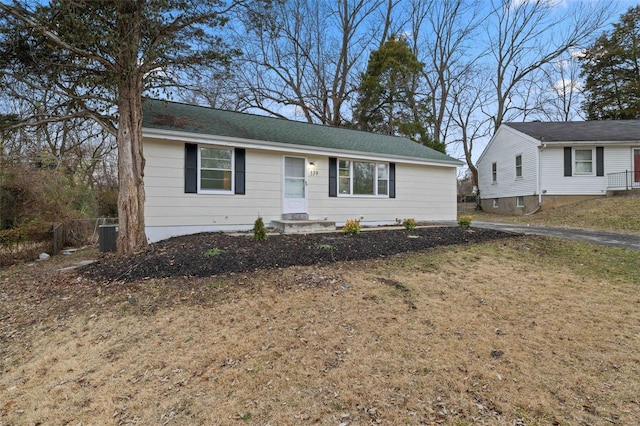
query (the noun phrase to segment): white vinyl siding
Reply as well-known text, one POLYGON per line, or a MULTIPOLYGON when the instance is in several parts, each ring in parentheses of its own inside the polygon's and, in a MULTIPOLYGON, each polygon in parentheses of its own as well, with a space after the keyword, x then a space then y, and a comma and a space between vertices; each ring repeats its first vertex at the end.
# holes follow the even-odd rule
POLYGON ((248 230, 258 216, 274 218, 281 216, 282 180, 282 154, 263 151, 249 151, 246 156, 246 170, 252 170, 246 174, 246 195, 235 195, 231 192, 189 194, 184 192, 184 143, 145 139, 145 189, 146 193, 145 212, 145 223, 148 228, 194 228, 196 233, 210 229, 224 230, 231 229, 241 229, 237 225, 246 225, 248 230))
POLYGON ((478 162, 480 196, 484 199, 515 197, 521 195, 527 196, 536 194, 537 189, 537 164, 536 160, 538 153, 537 141, 527 137, 506 126, 501 126, 481 157, 478 162), (516 156, 521 156, 521 177, 517 177, 516 156), (492 163, 496 163, 497 182, 493 183, 492 168, 492 163))
MULTIPOLYGON (((282 217, 283 179, 283 155, 301 156, 297 153, 246 148, 245 169, 246 194, 241 196, 226 194, 189 194, 184 192, 184 142, 145 138, 145 188, 146 192, 145 217, 148 239, 153 242, 173 236, 201 232, 240 230, 250 230, 256 218, 260 215, 266 224, 282 217)), ((396 159, 395 177, 396 199, 386 196, 328 197, 329 155, 308 155, 304 156, 309 164, 314 162, 314 173, 307 176, 308 213, 311 219, 335 221, 339 226, 349 219, 361 219, 363 224, 394 224, 396 219, 413 218, 418 221, 456 221, 456 167, 401 163, 396 159)), ((388 163, 378 160, 359 160, 355 158, 350 161, 371 162, 387 167, 377 167, 377 185, 379 194, 388 192, 388 163)))
POLYGON ((308 210, 311 218, 332 220, 339 224, 349 219, 361 219, 363 223, 393 223, 396 219, 413 218, 417 221, 455 221, 457 212, 456 197, 456 169, 451 167, 423 166, 396 162, 395 180, 396 190, 396 198, 381 197, 328 197, 327 179, 328 175, 328 160, 310 156, 309 160, 318 165, 318 176, 310 179, 308 187, 309 201, 308 210))
MULTIPOLYGON (((572 170, 572 176, 564 176, 564 148, 561 146, 549 146, 541 152, 541 189, 545 195, 605 195, 607 188, 607 176, 595 176, 595 151, 593 157, 594 161, 593 166, 593 173, 589 174, 577 174, 572 170)), ((607 146, 604 150, 604 158, 605 168, 607 172, 615 170, 623 164, 628 168, 630 152, 629 147, 619 147, 607 146)), ((572 156, 572 169, 576 167, 572 156)))

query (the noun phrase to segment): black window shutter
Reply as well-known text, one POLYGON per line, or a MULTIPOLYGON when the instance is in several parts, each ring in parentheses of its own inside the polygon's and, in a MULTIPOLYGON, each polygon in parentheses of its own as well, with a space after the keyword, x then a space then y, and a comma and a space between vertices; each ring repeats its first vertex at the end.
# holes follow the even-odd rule
POLYGON ((329 197, 337 197, 337 181, 338 169, 337 171, 338 165, 337 158, 333 157, 329 157, 329 197))
POLYGON ((396 168, 396 167, 395 163, 390 163, 389 166, 389 198, 396 198, 395 172, 396 168))
POLYGON ((198 155, 198 144, 185 143, 185 171, 184 169, 185 176, 185 185, 184 189, 185 193, 197 193, 198 155))
POLYGON ((240 148, 236 148, 235 151, 235 189, 234 193, 238 195, 244 195, 246 191, 245 184, 245 165, 246 163, 245 158, 246 154, 245 149, 240 148))
POLYGON ((596 175, 599 176, 604 176, 604 147, 596 147, 596 175))
POLYGON ((565 147, 564 150, 564 176, 572 176, 572 148, 570 147, 565 147))

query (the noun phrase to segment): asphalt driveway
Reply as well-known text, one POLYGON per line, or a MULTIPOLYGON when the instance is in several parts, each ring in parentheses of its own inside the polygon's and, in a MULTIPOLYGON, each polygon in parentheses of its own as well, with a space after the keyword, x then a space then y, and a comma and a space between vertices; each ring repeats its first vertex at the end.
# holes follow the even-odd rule
POLYGON ((472 227, 491 229, 528 235, 539 235, 555 237, 571 240, 590 242, 596 244, 613 246, 627 248, 633 250, 640 251, 640 235, 618 233, 571 228, 549 227, 509 224, 489 222, 480 222, 474 221, 472 227))

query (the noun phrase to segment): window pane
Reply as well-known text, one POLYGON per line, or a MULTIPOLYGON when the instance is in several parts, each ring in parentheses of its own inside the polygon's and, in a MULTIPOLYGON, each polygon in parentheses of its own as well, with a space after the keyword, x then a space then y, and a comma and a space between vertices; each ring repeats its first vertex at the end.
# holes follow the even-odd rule
POLYGON ((379 164, 377 165, 378 171, 378 179, 380 180, 384 179, 384 180, 388 179, 388 165, 386 164, 379 164))
POLYGON ((209 170, 201 170, 201 189, 208 190, 231 190, 231 171, 209 170))
POLYGON ((201 167, 208 169, 216 169, 231 170, 231 162, 229 159, 207 158, 201 157, 201 167))
POLYGON ((339 180, 339 193, 344 194, 349 194, 350 192, 350 179, 349 177, 343 178, 345 177, 340 177, 339 180))
POLYGON ((575 157, 576 161, 591 161, 592 159, 592 150, 575 150, 575 157))
POLYGON ((305 192, 304 179, 286 178, 285 181, 285 198, 304 198, 305 192))
POLYGON ((201 158, 211 158, 224 159, 231 160, 231 150, 226 149, 206 148, 201 148, 201 158))
POLYGON ((201 168, 207 168, 214 169, 231 170, 231 162, 232 154, 231 150, 210 148, 201 148, 201 168))
POLYGON ((305 158, 299 158, 285 157, 285 176, 294 177, 305 177, 305 158))
POLYGON ((592 163, 588 162, 576 162, 576 173, 592 173, 592 163))
POLYGON ((388 181, 386 180, 378 180, 378 195, 388 195, 388 181))
POLYGON ((353 162, 353 194, 370 195, 374 195, 375 166, 375 163, 371 163, 353 162))
POLYGON ((378 195, 388 195, 388 164, 377 164, 378 184, 378 195))

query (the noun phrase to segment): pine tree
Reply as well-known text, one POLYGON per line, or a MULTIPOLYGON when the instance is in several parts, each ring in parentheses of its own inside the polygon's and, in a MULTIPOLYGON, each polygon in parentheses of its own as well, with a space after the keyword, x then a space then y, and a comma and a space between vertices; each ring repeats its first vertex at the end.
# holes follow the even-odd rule
POLYGON ((584 56, 581 60, 583 69, 582 75, 585 79, 585 95, 586 99, 584 106, 588 119, 593 120, 620 119, 640 119, 640 5, 628 10, 621 18, 620 22, 615 24, 612 33, 601 35, 592 46, 587 49, 584 56))
POLYGON ((440 151, 445 152, 444 145, 432 139, 428 131, 428 125, 431 120, 431 115, 428 109, 426 96, 418 94, 419 80, 424 64, 419 62, 406 41, 398 36, 391 36, 379 49, 371 53, 366 72, 361 75, 358 91, 357 103, 354 107, 354 120, 357 127, 362 130, 393 135, 400 135, 440 151))

